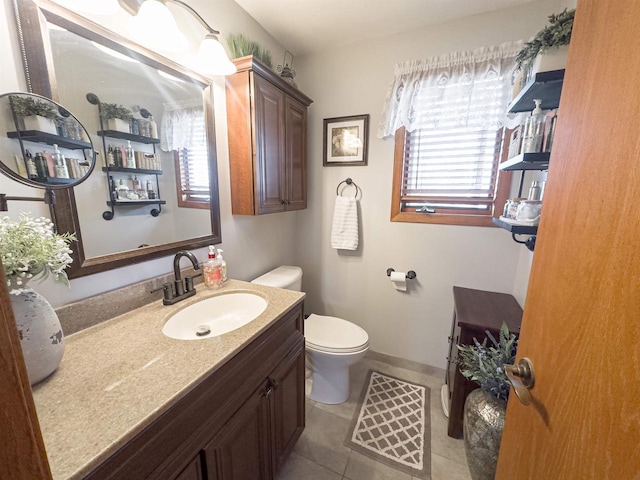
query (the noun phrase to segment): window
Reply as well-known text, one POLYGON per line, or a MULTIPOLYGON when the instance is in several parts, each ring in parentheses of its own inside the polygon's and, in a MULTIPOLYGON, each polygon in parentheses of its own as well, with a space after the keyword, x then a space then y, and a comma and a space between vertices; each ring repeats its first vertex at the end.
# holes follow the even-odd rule
POLYGON ((498 216, 508 195, 510 175, 498 171, 503 141, 502 123, 510 96, 509 81, 518 47, 506 45, 467 53, 459 53, 422 62, 413 62, 396 66, 396 78, 390 91, 379 136, 395 132, 395 158, 391 215, 393 221, 488 226, 492 225, 491 216, 498 216))
POLYGON ((172 151, 174 155, 178 206, 184 208, 195 208, 210 209, 210 191, 209 162, 206 127, 204 112, 201 104, 192 101, 188 101, 182 104, 178 103, 165 104, 162 120, 161 137, 161 149, 167 152, 172 151))
POLYGON ((176 168, 176 180, 180 183, 177 185, 178 197, 178 206, 185 208, 201 208, 208 209, 210 198, 208 157, 206 144, 199 147, 183 148, 175 152, 176 168))

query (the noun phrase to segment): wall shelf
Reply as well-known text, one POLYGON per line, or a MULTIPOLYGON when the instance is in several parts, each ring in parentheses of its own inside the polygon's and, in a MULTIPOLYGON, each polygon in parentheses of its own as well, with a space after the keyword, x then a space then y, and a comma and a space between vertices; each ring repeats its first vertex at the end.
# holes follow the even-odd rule
POLYGON ((559 104, 565 69, 552 71, 536 73, 509 106, 508 113, 527 112, 532 111, 534 107, 534 99, 542 99, 541 106, 543 110, 551 110, 557 108, 559 104))
POLYGON ((515 156, 499 165, 499 169, 504 171, 523 170, 547 170, 549 165, 550 152, 541 152, 537 153, 526 153, 515 156))
POLYGON ((155 205, 162 205, 166 204, 166 200, 133 200, 127 201, 117 200, 115 201, 108 201, 106 202, 108 206, 134 206, 155 205))
POLYGON ((503 221, 498 218, 493 217, 492 220, 495 225, 517 235, 537 235, 538 226, 514 225, 503 221))
POLYGON ((83 149, 91 149, 92 147, 91 143, 73 139, 61 136, 35 130, 26 130, 22 131, 7 132, 7 137, 14 139, 19 139, 26 141, 51 145, 57 144, 61 148, 72 149, 76 150, 83 149))
POLYGON ((99 136, 119 139, 128 140, 139 143, 148 144, 159 144, 160 140, 156 138, 148 137, 119 131, 115 130, 103 130, 96 132, 99 136))
POLYGON ((102 171, 106 172, 127 173, 147 174, 152 175, 163 175, 163 170, 140 169, 136 168, 116 167, 102 167, 102 171))

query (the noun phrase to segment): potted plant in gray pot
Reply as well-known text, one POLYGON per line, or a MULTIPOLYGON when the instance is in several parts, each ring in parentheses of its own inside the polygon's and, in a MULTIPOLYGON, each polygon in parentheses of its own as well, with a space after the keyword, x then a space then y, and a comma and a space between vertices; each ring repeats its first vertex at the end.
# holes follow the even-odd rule
POLYGON ((506 409, 506 405, 510 390, 510 385, 504 370, 504 364, 514 364, 516 355, 517 341, 516 336, 510 333, 507 325, 503 323, 497 340, 490 332, 486 331, 487 336, 482 343, 474 338, 474 345, 458 345, 459 355, 457 361, 463 376, 479 384, 480 388, 471 392, 465 401, 463 429, 466 454, 472 480, 494 480, 506 409), (487 345, 487 337, 492 344, 487 345))

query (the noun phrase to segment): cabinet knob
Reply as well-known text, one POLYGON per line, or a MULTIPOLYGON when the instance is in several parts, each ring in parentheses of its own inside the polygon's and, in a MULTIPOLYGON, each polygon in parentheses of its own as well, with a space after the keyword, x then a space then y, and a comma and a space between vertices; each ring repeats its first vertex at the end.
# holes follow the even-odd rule
POLYGON ((284 205, 286 205, 286 200, 282 199, 284 200, 281 200, 281 204, 284 205))

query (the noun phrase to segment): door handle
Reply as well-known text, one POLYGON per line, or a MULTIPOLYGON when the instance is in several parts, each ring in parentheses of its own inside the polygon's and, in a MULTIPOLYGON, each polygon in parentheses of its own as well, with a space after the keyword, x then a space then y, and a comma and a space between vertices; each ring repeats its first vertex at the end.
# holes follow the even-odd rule
POLYGON ((505 373, 509 381, 512 385, 516 394, 516 395, 523 405, 528 406, 531 402, 531 396, 530 389, 534 386, 535 380, 535 376, 533 366, 530 360, 527 357, 520 359, 517 365, 511 365, 505 364, 504 367, 505 373))

